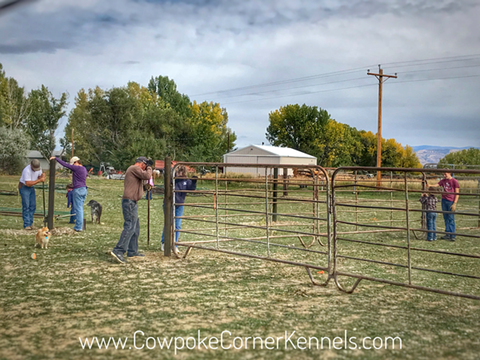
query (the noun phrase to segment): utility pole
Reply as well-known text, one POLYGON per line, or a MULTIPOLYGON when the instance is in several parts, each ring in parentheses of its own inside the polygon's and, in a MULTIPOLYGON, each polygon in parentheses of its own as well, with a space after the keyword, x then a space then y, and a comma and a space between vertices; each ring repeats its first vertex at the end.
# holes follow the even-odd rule
POLYGON ((72 137, 71 135, 72 139, 72 158, 74 155, 74 130, 72 127, 72 137))
MULTIPOLYGON (((378 121, 377 144, 377 158, 376 167, 381 168, 381 132, 382 110, 382 92, 383 86, 382 88, 383 83, 390 78, 397 78, 396 73, 393 75, 389 75, 383 74, 383 69, 381 69, 381 65, 379 65, 379 74, 371 73, 369 69, 366 75, 373 75, 378 79, 379 83, 378 109, 378 121)), ((380 187, 381 185, 381 171, 377 171, 377 186, 380 187)))

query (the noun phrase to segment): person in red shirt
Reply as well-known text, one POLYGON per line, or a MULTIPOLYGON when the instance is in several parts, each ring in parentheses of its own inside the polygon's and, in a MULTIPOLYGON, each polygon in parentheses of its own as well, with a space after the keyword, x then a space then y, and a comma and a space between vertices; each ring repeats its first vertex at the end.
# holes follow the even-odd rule
POLYGON ((459 195, 459 184, 457 180, 453 178, 450 172, 443 173, 444 178, 438 182, 438 186, 441 186, 443 189, 442 199, 441 203, 443 212, 451 212, 449 213, 443 213, 444 220, 445 224, 445 232, 448 233, 440 238, 451 241, 455 241, 455 222, 454 213, 456 210, 456 205, 458 201, 459 195))

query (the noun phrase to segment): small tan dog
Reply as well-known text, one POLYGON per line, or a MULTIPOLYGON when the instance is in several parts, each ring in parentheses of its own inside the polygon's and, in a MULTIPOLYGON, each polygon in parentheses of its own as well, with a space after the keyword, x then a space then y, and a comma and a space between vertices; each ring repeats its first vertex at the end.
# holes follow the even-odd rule
POLYGON ((44 227, 40 229, 39 229, 36 235, 36 241, 35 245, 36 247, 39 243, 42 249, 44 248, 47 249, 48 247, 49 237, 51 236, 51 232, 50 234, 48 227, 44 227))

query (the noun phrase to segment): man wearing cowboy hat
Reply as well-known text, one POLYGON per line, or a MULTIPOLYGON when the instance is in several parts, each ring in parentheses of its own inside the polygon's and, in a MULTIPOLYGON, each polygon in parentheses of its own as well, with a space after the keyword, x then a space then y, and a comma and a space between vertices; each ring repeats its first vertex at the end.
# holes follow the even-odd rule
POLYGON ((33 220, 33 216, 36 210, 36 196, 34 187, 37 183, 45 181, 45 174, 43 174, 40 165, 40 161, 34 158, 29 165, 24 168, 18 185, 19 192, 22 200, 22 211, 23 225, 25 230, 32 230, 33 220))

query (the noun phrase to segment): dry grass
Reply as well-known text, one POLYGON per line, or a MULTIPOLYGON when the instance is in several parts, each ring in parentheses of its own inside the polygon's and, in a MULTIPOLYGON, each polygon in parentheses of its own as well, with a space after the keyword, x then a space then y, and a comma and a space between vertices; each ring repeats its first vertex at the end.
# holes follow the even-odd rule
MULTIPOLYGON (((125 266, 113 263, 106 253, 113 248, 121 232, 122 222, 120 198, 123 181, 89 180, 88 200, 95 199, 103 205, 102 225, 88 224, 86 233, 71 233, 66 219, 57 221, 57 234, 52 237, 49 250, 33 249, 34 234, 22 230, 21 218, 0 217, 0 228, 3 234, 0 257, 2 288, 0 299, 0 359, 41 359, 45 358, 72 359, 98 358, 135 359, 165 358, 218 359, 309 359, 328 358, 351 359, 477 359, 480 349, 477 332, 480 315, 480 302, 363 281, 355 293, 350 295, 339 292, 331 282, 326 288, 312 286, 303 268, 210 252, 194 250, 187 259, 165 258, 159 250, 162 221, 162 199, 156 197, 151 203, 151 246, 146 246, 146 200, 139 203, 141 226, 140 248, 147 254, 145 258, 132 260, 125 266), (112 350, 82 350, 78 337, 129 337, 129 346, 133 346, 131 339, 136 330, 142 330, 146 337, 195 336, 200 329, 203 336, 219 336, 222 331, 229 330, 233 336, 283 336, 286 330, 307 337, 342 337, 346 329, 354 337, 399 336, 403 342, 403 350, 295 350, 282 348, 278 350, 255 349, 241 350, 182 350, 176 357, 172 350, 112 350), (38 258, 33 261, 30 256, 35 250, 38 258)), ((358 263, 342 261, 340 266, 351 271, 384 272, 395 278, 404 274, 376 266, 359 267, 358 263)), ((371 253, 363 247, 343 245, 343 253, 402 259, 396 252, 371 253)), ((282 251, 275 252, 275 256, 288 260, 300 260, 320 264, 325 258, 282 251)), ((258 247, 239 243, 222 246, 259 253, 258 247)), ((56 194, 57 210, 63 210, 66 203, 65 194, 56 194)), ((441 285, 442 277, 416 278, 428 284, 441 285)), ((4 197, 10 207, 19 207, 19 197, 4 197)), ((479 291, 478 282, 459 284, 471 291, 479 291)), ((1 177, 0 187, 19 180, 13 177, 1 177)), ((212 203, 209 197, 191 197, 190 202, 212 203)), ((186 215, 202 214, 204 210, 186 207, 186 215)), ((388 240, 396 243, 403 242, 399 234, 388 240)), ((325 280, 327 275, 314 273, 318 281, 325 280)), ((191 241, 197 240, 194 236, 186 234, 181 238, 191 241)), ((470 250, 478 253, 478 245, 472 242, 470 250)), ((37 192, 37 205, 41 207, 41 192, 37 192)), ((261 224, 261 219, 253 218, 245 221, 261 224)), ((298 244, 298 240, 286 239, 285 243, 298 244)), ((452 245, 445 242, 437 245, 446 248, 452 245)), ((248 236, 251 230, 239 231, 248 236)), ((318 250, 323 249, 317 244, 312 247, 318 250)), ((478 267, 470 270, 478 275, 478 267)), ((185 221, 185 228, 194 226, 185 221)))

